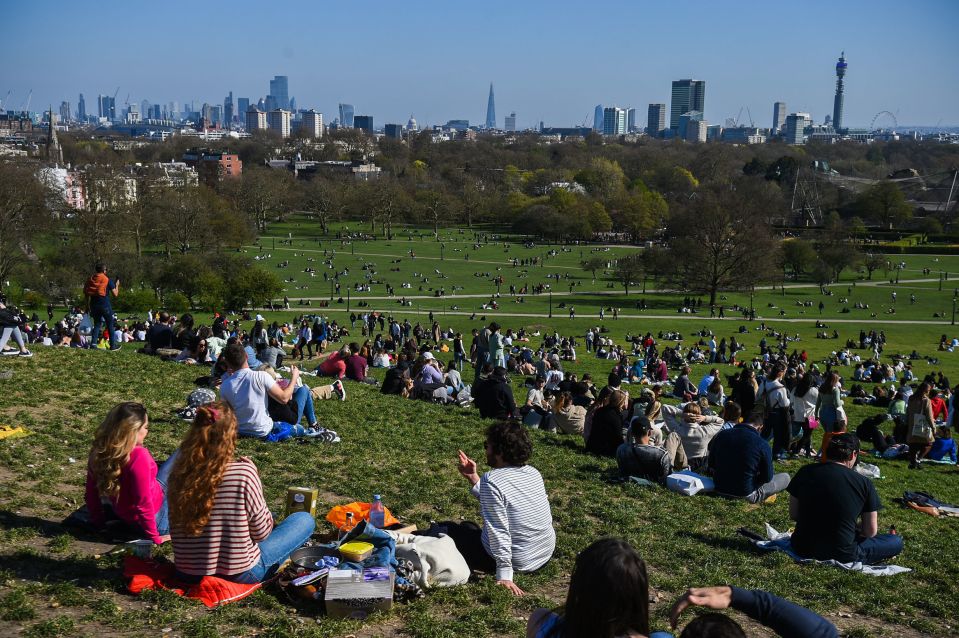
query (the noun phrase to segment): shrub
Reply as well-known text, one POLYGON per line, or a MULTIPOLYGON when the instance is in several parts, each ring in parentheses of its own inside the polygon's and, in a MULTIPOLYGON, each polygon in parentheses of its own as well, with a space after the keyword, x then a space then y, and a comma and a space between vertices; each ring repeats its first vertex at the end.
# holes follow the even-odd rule
POLYGON ((178 292, 172 292, 165 295, 163 304, 166 310, 175 314, 179 314, 188 310, 190 306, 189 301, 186 296, 178 292))
POLYGON ((31 290, 24 293, 21 298, 21 305, 26 308, 37 309, 45 307, 47 303, 47 298, 39 292, 31 290))
POLYGON ((159 307, 159 301, 153 291, 148 289, 140 289, 134 290, 121 291, 120 295, 114 299, 113 304, 118 312, 131 312, 144 311, 159 307))

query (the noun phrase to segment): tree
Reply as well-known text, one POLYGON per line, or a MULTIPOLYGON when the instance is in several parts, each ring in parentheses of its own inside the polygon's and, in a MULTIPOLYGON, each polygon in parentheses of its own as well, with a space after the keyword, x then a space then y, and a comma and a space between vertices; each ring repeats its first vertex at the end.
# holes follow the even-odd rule
POLYGON ((441 219, 448 219, 451 217, 450 212, 456 203, 443 188, 441 184, 438 184, 434 187, 418 190, 415 198, 418 205, 418 209, 421 217, 432 224, 434 233, 434 238, 438 240, 438 228, 441 219))
POLYGON ((784 268, 788 268, 793 273, 794 279, 808 271, 815 265, 818 257, 814 246, 811 242, 798 238, 785 240, 782 245, 782 261, 784 268))
POLYGON ((594 280, 596 279, 596 274, 598 270, 605 270, 609 261, 603 257, 593 256, 581 262, 581 265, 584 270, 591 273, 594 280))
POLYGON ((928 241, 928 236, 931 234, 939 234, 943 232, 943 227, 941 222, 934 217, 926 216, 918 220, 917 229, 922 233, 924 242, 928 241))
POLYGON ((888 262, 884 255, 876 253, 870 253, 863 256, 862 261, 862 265, 867 271, 869 280, 872 280, 873 271, 886 267, 888 262))
POLYGON ((591 160, 589 167, 576 174, 575 181, 584 186, 589 193, 605 203, 609 203, 621 197, 625 189, 625 174, 618 163, 601 157, 596 157, 591 160))
POLYGON ((614 270, 617 281, 624 286, 625 295, 629 296, 629 285, 645 278, 645 269, 641 253, 633 253, 628 255, 623 256, 618 259, 614 270))
POLYGON ((669 210, 666 200, 657 192, 646 189, 630 193, 626 198, 623 204, 616 213, 616 227, 620 230, 629 234, 634 241, 649 235, 661 227, 667 217, 669 210))
POLYGON ((831 238, 826 241, 818 243, 815 247, 820 260, 814 269, 820 284, 838 281, 841 274, 845 269, 854 267, 862 260, 862 255, 854 245, 837 238, 831 238), (824 272, 827 276, 826 281, 822 281, 824 272))
POLYGON ((292 176, 286 172, 267 168, 254 168, 245 171, 238 181, 227 180, 225 189, 237 209, 247 213, 259 232, 264 232, 268 223, 274 219, 288 207, 293 183, 292 176))
POLYGON ((872 219, 884 227, 892 229, 894 225, 898 225, 911 218, 913 213, 912 208, 906 201, 905 196, 895 183, 883 180, 867 190, 857 199, 856 207, 860 214, 867 218, 872 219))
POLYGON ((299 206, 304 210, 309 213, 311 217, 319 222, 324 235, 328 234, 328 227, 331 222, 341 217, 347 208, 346 188, 341 182, 314 177, 313 179, 300 183, 298 190, 299 200, 299 206))
POLYGON ((0 291, 16 268, 35 256, 32 245, 34 238, 45 228, 50 217, 50 210, 46 202, 54 196, 48 187, 38 179, 28 166, 3 160, 0 164, 0 291))
POLYGON ((763 202, 748 200, 738 191, 723 186, 701 191, 671 218, 668 231, 672 262, 670 277, 687 290, 708 294, 710 304, 714 306, 719 290, 743 290, 754 286, 768 276, 778 259, 779 244, 766 217, 766 207, 763 202))

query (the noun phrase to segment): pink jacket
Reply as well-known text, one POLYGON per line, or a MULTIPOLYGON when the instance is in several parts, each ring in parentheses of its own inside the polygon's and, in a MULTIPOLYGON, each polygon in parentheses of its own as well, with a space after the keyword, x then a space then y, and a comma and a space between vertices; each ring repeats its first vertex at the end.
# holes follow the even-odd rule
MULTIPOLYGON (((156 514, 162 505, 164 497, 163 489, 156 479, 158 468, 149 450, 141 446, 137 446, 131 451, 129 461, 121 471, 119 496, 110 498, 114 513, 125 523, 140 527, 146 536, 159 545, 161 541, 156 525, 156 514)), ((105 514, 92 470, 88 465, 85 499, 92 523, 98 527, 103 527, 105 522, 105 514)))

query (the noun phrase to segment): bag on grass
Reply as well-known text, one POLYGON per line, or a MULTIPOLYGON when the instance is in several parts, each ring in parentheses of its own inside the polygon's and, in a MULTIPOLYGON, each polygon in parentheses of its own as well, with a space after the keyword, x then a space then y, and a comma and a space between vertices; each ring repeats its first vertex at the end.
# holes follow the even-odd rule
POLYGON ((714 481, 710 478, 693 472, 689 470, 685 470, 671 474, 666 477, 666 487, 671 491, 691 496, 701 492, 709 492, 714 491, 715 487, 714 481))
POLYGON ((917 439, 921 438, 932 442, 934 438, 934 432, 932 427, 925 415, 926 414, 918 413, 913 415, 913 422, 910 431, 910 436, 917 439))
MULTIPOLYGON (((344 505, 334 506, 326 515, 326 520, 328 521, 341 531, 345 529, 346 523, 347 513, 352 513, 355 525, 364 520, 369 521, 370 502, 354 502, 344 505)), ((395 524, 399 524, 399 521, 393 516, 388 508, 384 507, 384 526, 389 527, 395 524)))

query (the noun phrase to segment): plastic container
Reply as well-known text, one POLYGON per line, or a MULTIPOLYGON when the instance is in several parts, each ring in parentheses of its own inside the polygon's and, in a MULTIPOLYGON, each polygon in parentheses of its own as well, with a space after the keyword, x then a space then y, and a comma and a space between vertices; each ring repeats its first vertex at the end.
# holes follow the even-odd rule
POLYGON ((352 541, 339 546, 339 552, 344 560, 355 562, 361 562, 370 556, 374 550, 374 546, 370 543, 359 541, 352 541))
POLYGON ((385 510, 379 494, 375 494, 369 512, 369 523, 373 526, 379 529, 383 529, 385 522, 385 510))

